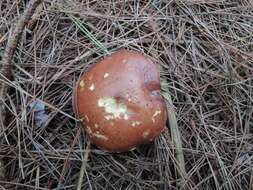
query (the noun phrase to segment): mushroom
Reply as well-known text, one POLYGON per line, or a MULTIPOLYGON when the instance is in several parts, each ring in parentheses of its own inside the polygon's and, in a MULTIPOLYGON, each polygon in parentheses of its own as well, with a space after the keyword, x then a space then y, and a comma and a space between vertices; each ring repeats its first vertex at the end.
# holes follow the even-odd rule
POLYGON ((159 71, 155 64, 147 57, 138 52, 126 50, 119 50, 90 67, 90 69, 81 76, 75 88, 73 98, 73 104, 76 114, 81 120, 92 143, 104 150, 111 152, 122 152, 130 150, 141 144, 145 144, 153 140, 163 131, 166 124, 167 117, 166 110, 166 105, 163 98, 160 94, 160 82, 159 71))

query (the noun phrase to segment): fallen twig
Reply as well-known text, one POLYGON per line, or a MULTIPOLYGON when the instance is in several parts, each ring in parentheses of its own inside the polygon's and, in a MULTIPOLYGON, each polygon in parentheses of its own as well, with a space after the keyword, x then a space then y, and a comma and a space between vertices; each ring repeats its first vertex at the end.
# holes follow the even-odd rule
POLYGON ((183 155, 182 143, 181 134, 178 128, 177 120, 176 115, 174 110, 172 101, 171 97, 169 93, 166 93, 166 96, 164 93, 163 95, 166 100, 167 109, 167 113, 168 117, 170 130, 172 142, 174 147, 175 147, 175 155, 177 162, 177 172, 180 178, 180 183, 177 185, 179 186, 184 182, 186 173, 185 166, 184 153, 183 155))
MULTIPOLYGON (((185 168, 185 164, 184 157, 182 149, 182 143, 181 136, 180 132, 178 128, 176 115, 174 110, 172 106, 173 106, 173 104, 169 93, 167 93, 165 98, 166 98, 167 111, 170 128, 172 141, 174 146, 176 150, 175 154, 178 164, 178 174, 180 175, 181 181, 182 182, 186 173, 185 168)), ((171 64, 172 62, 171 66, 174 66, 171 52, 168 51, 162 39, 157 32, 156 35, 158 39, 161 43, 164 49, 169 56, 170 58, 171 64)), ((149 21, 150 25, 153 31, 158 31, 158 27, 156 23, 152 21, 149 21)))
MULTIPOLYGON (((11 70, 12 66, 12 62, 13 56, 17 47, 18 42, 25 26, 28 22, 39 4, 40 4, 42 0, 31 0, 27 6, 23 14, 18 21, 16 25, 14 25, 12 29, 10 31, 8 41, 1 61, 0 68, 0 73, 6 78, 10 80, 12 77, 12 72, 11 70)), ((1 136, 4 129, 4 124, 6 115, 4 107, 4 102, 6 95, 8 91, 8 85, 5 84, 7 83, 1 82, 0 85, 0 132, 1 136)), ((5 176, 4 174, 0 174, 0 179, 5 176)), ((0 165, 3 165, 1 160, 0 159, 1 164, 0 165)))
POLYGON ((89 142, 88 140, 87 145, 85 149, 84 156, 80 170, 79 177, 77 185, 77 190, 81 190, 82 188, 83 179, 84 173, 86 169, 88 158, 90 150, 90 140, 89 142))

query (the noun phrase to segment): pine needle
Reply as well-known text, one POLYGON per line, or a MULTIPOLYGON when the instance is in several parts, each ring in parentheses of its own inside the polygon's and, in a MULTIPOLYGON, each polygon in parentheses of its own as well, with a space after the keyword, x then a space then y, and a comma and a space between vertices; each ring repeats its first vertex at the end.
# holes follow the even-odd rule
POLYGON ((79 19, 74 16, 70 14, 67 14, 68 16, 75 24, 85 36, 86 37, 88 37, 93 43, 94 44, 104 52, 104 53, 109 54, 109 52, 105 46, 90 32, 80 20, 81 19, 79 19))

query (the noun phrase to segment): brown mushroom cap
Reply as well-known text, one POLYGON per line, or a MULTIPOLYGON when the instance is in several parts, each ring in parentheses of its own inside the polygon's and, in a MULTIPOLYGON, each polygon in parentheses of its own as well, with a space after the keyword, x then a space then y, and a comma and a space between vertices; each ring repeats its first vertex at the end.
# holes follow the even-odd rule
POLYGON ((95 64, 84 74, 82 75, 75 88, 73 101, 76 113, 81 120, 90 138, 92 143, 105 150, 112 152, 120 152, 127 151, 139 145, 151 141, 162 132, 166 124, 167 115, 165 102, 160 94, 160 80, 158 68, 150 59, 137 52, 125 50, 121 50, 114 53, 95 64))

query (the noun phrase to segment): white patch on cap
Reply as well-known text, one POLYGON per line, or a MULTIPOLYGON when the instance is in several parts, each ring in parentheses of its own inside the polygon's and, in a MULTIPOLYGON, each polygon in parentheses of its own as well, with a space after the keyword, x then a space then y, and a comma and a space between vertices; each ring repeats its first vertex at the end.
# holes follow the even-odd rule
POLYGON ((126 120, 130 119, 129 118, 127 114, 124 114, 124 119, 126 120))
POLYGON ((98 107, 100 107, 104 108, 104 109, 107 114, 104 116, 106 120, 111 120, 119 118, 117 119, 119 119, 123 117, 126 120, 128 120, 127 107, 125 104, 121 103, 117 103, 116 99, 112 97, 103 97, 98 100, 98 107))
POLYGON ((109 138, 104 135, 97 133, 95 133, 94 136, 99 139, 101 139, 107 141, 108 139, 109 138))
POLYGON ((105 73, 104 76, 104 78, 107 78, 109 75, 109 73, 105 73))
POLYGON ((133 121, 131 125, 134 127, 140 125, 142 123, 139 121, 134 121, 134 123, 133 121))
POLYGON ((111 120, 114 119, 114 116, 112 115, 106 115, 103 117, 107 120, 111 120))
POLYGON ((156 117, 161 114, 161 110, 156 110, 152 117, 153 124, 154 122, 155 124, 155 117, 156 117))
POLYGON ((122 62, 125 63, 128 61, 125 59, 123 59, 122 62))
POLYGON ((147 138, 150 133, 150 130, 145 130, 147 131, 143 132, 143 138, 147 138))
POLYGON ((94 127, 97 128, 95 129, 99 128, 99 126, 96 122, 94 127))
POLYGON ((87 132, 88 134, 92 134, 92 131, 90 127, 88 126, 86 126, 87 132))
POLYGON ((85 84, 85 83, 82 79, 79 84, 81 88, 84 88, 85 84))
POLYGON ((89 88, 89 90, 94 91, 95 89, 95 85, 93 83, 89 88))
POLYGON ((86 121, 89 122, 89 119, 87 115, 84 116, 86 121))

